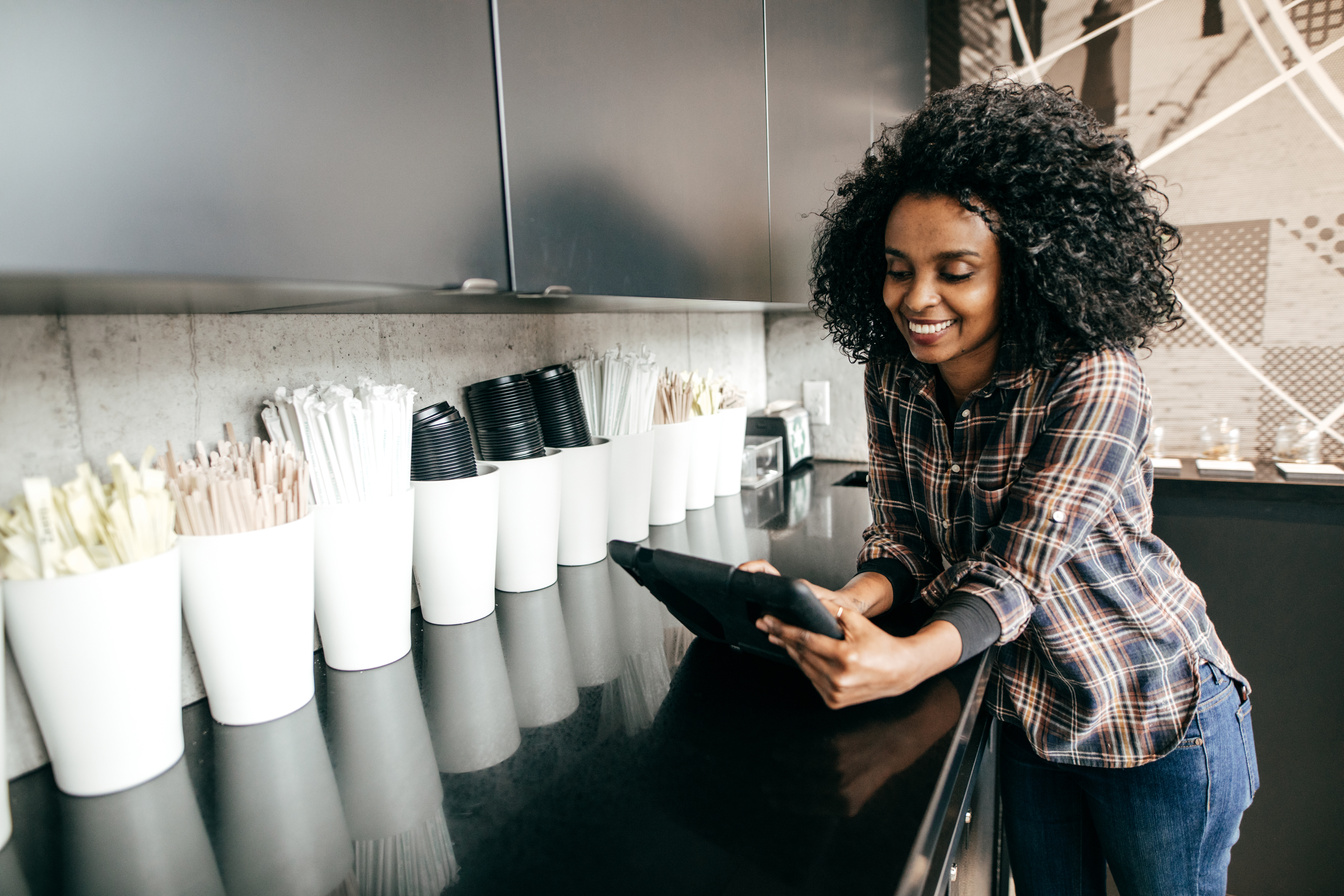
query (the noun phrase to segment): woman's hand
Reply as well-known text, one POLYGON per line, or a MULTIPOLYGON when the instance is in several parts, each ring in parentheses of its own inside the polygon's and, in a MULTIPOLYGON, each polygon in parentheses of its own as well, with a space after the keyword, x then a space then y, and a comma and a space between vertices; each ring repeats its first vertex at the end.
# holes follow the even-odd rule
MULTIPOLYGON (((805 579, 796 580, 803 583, 820 599, 870 617, 879 614, 891 606, 892 599, 890 583, 885 576, 871 572, 858 574, 840 590, 834 591, 819 586, 805 579)), ((766 573, 779 576, 780 572, 766 560, 759 559, 743 563, 738 568, 745 571, 766 573)))
POLYGON ((812 683, 829 707, 840 708, 905 693, 926 679, 954 665, 960 656, 961 640, 955 627, 943 621, 934 622, 907 639, 889 635, 860 614, 823 600, 823 604, 835 613, 845 638, 838 640, 786 624, 771 616, 762 616, 756 623, 758 628, 768 634, 771 643, 783 647, 812 683))
MULTIPOLYGON (((805 579, 796 579, 808 587, 816 597, 824 602, 828 602, 836 606, 851 609, 863 615, 868 608, 863 601, 848 593, 843 589, 839 591, 833 591, 817 585, 805 579)), ((778 576, 782 574, 768 561, 759 559, 743 563, 738 568, 744 571, 765 573, 778 576)))
MULTIPOLYGON (((886 577, 876 573, 859 573, 841 591, 831 591, 801 579, 828 610, 835 614, 844 635, 842 641, 786 624, 772 616, 764 615, 757 620, 756 627, 767 634, 771 643, 784 648, 832 709, 905 693, 927 679, 957 664, 962 646, 960 634, 953 624, 940 620, 929 624, 912 636, 903 638, 887 634, 867 619, 865 613, 877 614, 891 605, 891 587, 886 577)), ((767 560, 751 560, 738 567, 744 571, 780 574, 767 560)))

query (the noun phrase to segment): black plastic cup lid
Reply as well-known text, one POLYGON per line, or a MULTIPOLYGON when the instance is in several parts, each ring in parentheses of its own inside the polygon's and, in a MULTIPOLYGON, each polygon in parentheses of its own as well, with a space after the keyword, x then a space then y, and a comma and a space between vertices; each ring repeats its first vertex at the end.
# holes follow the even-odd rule
POLYGON ((502 417, 537 416, 537 406, 530 393, 525 400, 493 401, 468 404, 469 416, 474 420, 479 417, 502 417))
POLYGON ((524 376, 531 380, 545 380, 560 377, 566 374, 574 375, 573 369, 567 362, 536 369, 528 372, 524 376))
POLYGON ((456 413, 456 409, 447 401, 443 401, 436 404, 424 407, 414 412, 412 416, 413 425, 427 423, 445 416, 456 413))
POLYGON ((482 459, 487 462, 508 461, 530 459, 545 456, 545 447, 531 451, 524 450, 508 451, 497 451, 484 454, 482 459))
POLYGON ((435 422, 413 427, 412 432, 413 445, 415 439, 428 440, 438 440, 451 437, 456 432, 466 430, 467 426, 465 419, 459 418, 441 418, 435 422))
POLYGON ((486 447, 501 447, 515 445, 523 445, 535 449, 543 445, 542 431, 536 430, 534 431, 520 431, 520 433, 498 433, 476 434, 476 441, 480 443, 482 450, 486 447))
POLYGON ((481 381, 464 387, 464 392, 470 393, 480 391, 486 391, 524 384, 527 382, 526 376, 522 374, 514 374, 481 381))
POLYGON ((417 444, 434 444, 458 441, 466 436, 469 432, 465 420, 459 419, 439 424, 429 425, 412 429, 412 445, 413 449, 417 444))
POLYGON ((502 455, 531 455, 544 449, 544 445, 541 439, 521 439, 502 442, 483 442, 480 446, 481 456, 486 459, 497 459, 502 455))
POLYGON ((412 470, 412 481, 441 481, 473 477, 477 475, 474 464, 470 470, 432 471, 422 471, 412 470))

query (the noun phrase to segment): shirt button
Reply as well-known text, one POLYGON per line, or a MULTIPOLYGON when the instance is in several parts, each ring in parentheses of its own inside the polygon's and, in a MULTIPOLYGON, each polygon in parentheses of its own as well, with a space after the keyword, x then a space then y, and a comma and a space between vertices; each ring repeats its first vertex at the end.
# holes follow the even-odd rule
POLYGON ((958 464, 953 464, 950 469, 954 473, 960 472, 961 468, 958 464))
POLYGON ((950 528, 951 524, 950 520, 944 520, 942 523, 943 528, 946 529, 950 528))
POLYGON ((1065 513, 1061 510, 1057 510, 1052 513, 1052 518, 1055 522, 1059 522, 1061 523, 1065 521, 1066 517, 1065 513))
POLYGON ((961 417, 966 418, 970 416, 970 409, 963 409, 961 412, 961 417))

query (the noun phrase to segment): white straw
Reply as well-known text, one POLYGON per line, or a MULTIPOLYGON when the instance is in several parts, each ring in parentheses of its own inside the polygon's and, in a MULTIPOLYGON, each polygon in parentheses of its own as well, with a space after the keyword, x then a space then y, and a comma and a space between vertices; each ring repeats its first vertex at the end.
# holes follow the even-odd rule
POLYGON ((276 427, 294 431, 309 462, 307 468, 315 500, 322 504, 371 500, 401 494, 410 488, 411 424, 416 392, 405 385, 385 386, 362 377, 356 390, 332 382, 297 388, 291 392, 282 387, 276 390, 274 402, 268 401, 262 415, 270 433, 276 427))

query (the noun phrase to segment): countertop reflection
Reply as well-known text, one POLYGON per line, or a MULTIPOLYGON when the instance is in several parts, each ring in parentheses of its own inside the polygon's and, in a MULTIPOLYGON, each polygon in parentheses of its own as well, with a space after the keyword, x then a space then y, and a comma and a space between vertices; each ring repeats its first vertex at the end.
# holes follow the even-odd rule
MULTIPOLYGON (((48 766, 12 782, 15 838, 0 854, 0 894, 220 894, 657 893, 893 893, 900 879, 978 696, 983 664, 968 663, 903 697, 838 712, 827 710, 797 670, 693 639, 648 593, 610 560, 584 567, 561 567, 558 583, 541 591, 496 595, 496 613, 470 624, 437 627, 412 614, 412 654, 365 673, 331 670, 315 655, 316 698, 297 712, 268 724, 230 728, 211 721, 204 700, 183 710, 187 755, 164 775, 131 790, 99 798, 71 798, 56 793, 48 766)), ((746 491, 651 532, 651 545, 734 563, 765 556, 787 574, 837 586, 850 576, 867 516, 865 489, 834 485, 855 465, 818 463, 757 492, 746 491)))

